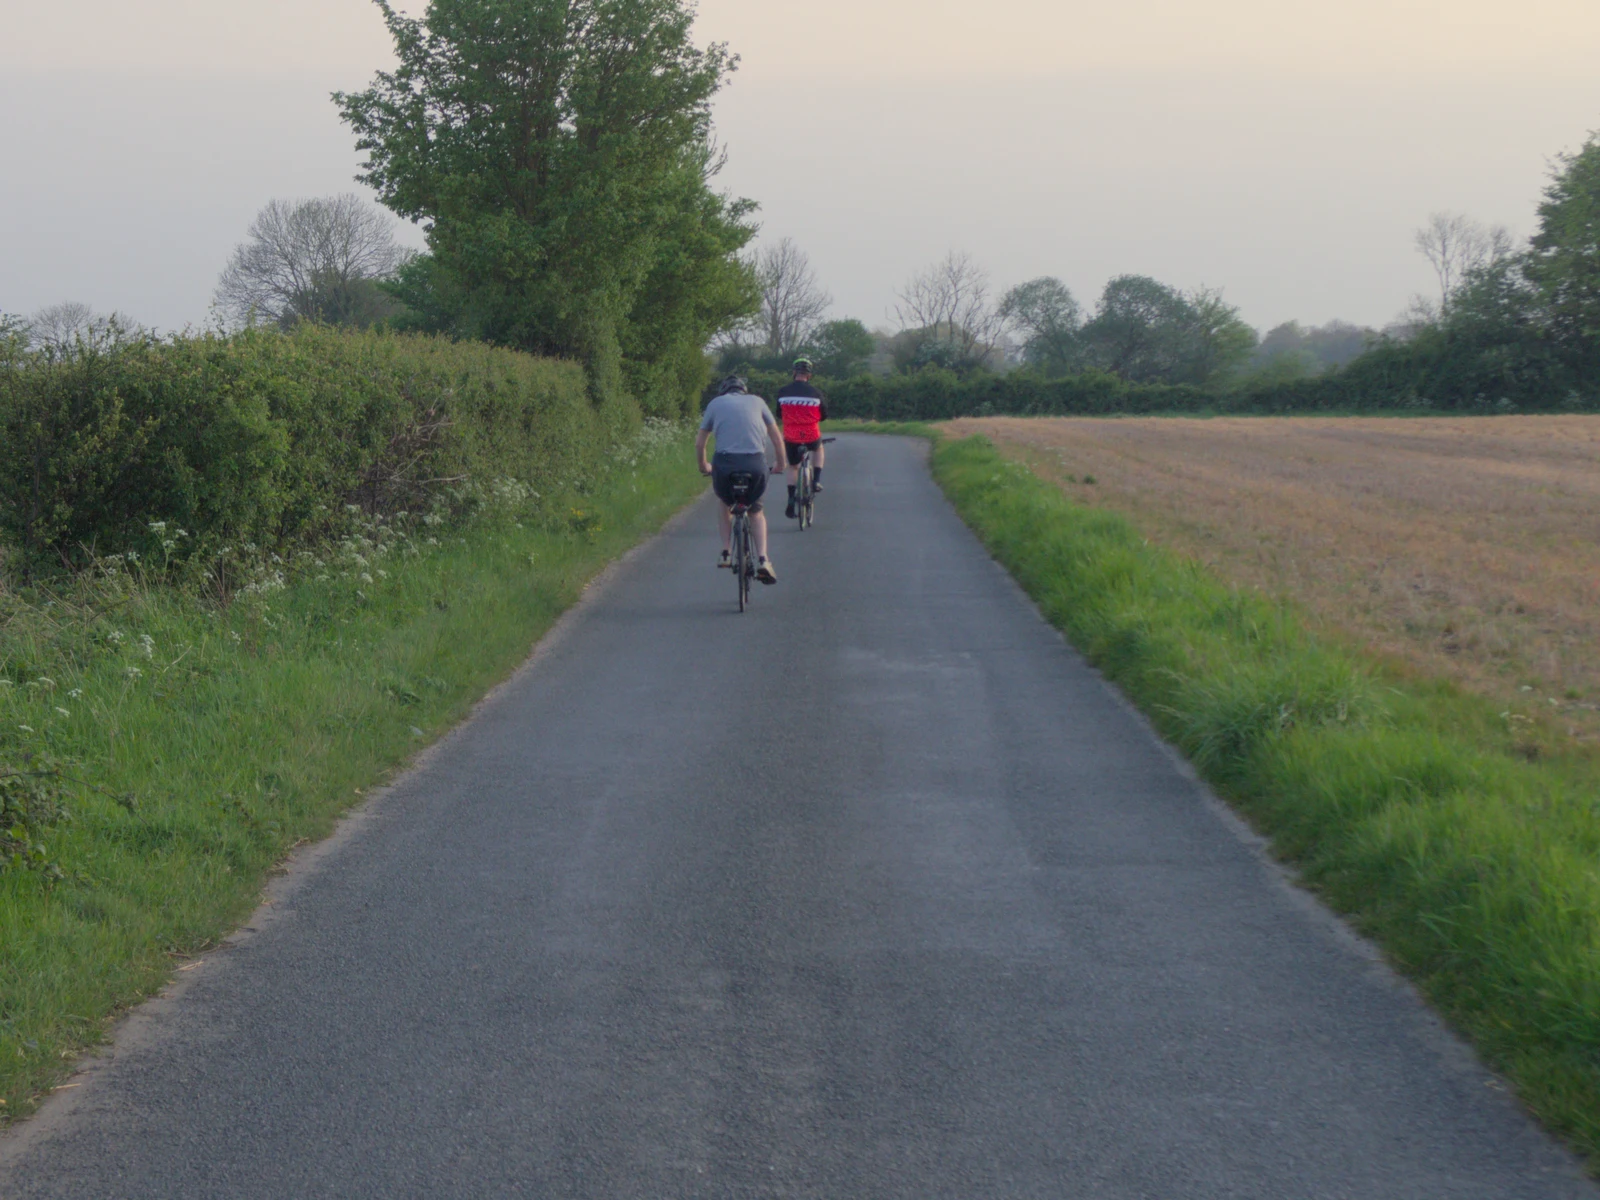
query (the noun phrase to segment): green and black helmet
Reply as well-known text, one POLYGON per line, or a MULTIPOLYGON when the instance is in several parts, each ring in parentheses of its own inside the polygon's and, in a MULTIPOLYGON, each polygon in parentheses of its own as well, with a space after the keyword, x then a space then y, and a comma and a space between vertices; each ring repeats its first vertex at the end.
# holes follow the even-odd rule
POLYGON ((796 360, 793 365, 793 369, 796 374, 814 374, 814 365, 811 359, 805 357, 801 357, 796 360))

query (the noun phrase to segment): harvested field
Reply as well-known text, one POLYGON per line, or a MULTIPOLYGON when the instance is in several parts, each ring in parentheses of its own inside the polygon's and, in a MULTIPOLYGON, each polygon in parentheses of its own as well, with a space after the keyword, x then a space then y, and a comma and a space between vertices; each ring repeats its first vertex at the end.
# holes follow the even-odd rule
POLYGON ((1173 419, 987 418, 951 422, 954 435, 981 433, 1083 502, 1130 515, 1148 536, 1198 559, 1227 580, 1297 600, 1318 627, 1427 674, 1447 677, 1505 703, 1509 719, 1553 724, 1589 742, 1600 739, 1600 417, 1173 419))

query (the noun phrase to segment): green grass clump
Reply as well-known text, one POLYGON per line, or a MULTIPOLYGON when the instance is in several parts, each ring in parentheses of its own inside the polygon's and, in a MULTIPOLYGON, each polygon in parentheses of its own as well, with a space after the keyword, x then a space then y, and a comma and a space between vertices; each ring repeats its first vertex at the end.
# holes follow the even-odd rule
POLYGON ((1194 563, 1146 542, 1125 518, 1080 505, 999 454, 985 438, 939 443, 933 457, 936 476, 965 519, 1076 647, 1121 687, 1335 907, 1349 915, 1517 1087, 1527 1104, 1594 1161, 1600 1160, 1600 768, 1582 749, 1538 740, 1531 720, 1446 685, 1406 678, 1308 634, 1290 607, 1228 587, 1194 563))
POLYGON ((0 592, 0 776, 0 798, 16 810, 0 886, 0 1121, 22 1116, 80 1052, 103 1038, 110 1017, 162 987, 180 959, 203 951, 250 913, 269 872, 297 842, 322 837, 363 792, 464 715, 489 687, 506 676, 604 563, 648 533, 703 488, 682 430, 648 425, 587 488, 537 500, 528 492, 504 495, 464 525, 355 516, 343 540, 315 548, 227 606, 143 579, 120 565, 62 584, 57 592, 0 592))

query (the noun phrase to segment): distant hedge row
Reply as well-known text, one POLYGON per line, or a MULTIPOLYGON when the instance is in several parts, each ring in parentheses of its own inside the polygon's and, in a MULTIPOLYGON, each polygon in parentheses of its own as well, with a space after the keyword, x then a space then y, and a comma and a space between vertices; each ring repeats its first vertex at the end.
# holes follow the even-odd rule
MULTIPOLYGON (((1118 413, 1197 412, 1215 408, 1217 396, 1201 388, 1187 386, 1133 385, 1107 373, 1093 372, 1061 379, 1046 379, 1033 373, 983 374, 965 378, 943 369, 929 368, 912 374, 885 376, 859 376, 842 380, 817 380, 828 398, 829 417, 882 421, 903 420, 936 420, 985 415, 1102 415, 1118 413)), ((788 374, 757 372, 749 377, 751 389, 770 400, 789 379, 788 374)))
MULTIPOLYGON (((1430 334, 1414 343, 1381 343, 1343 369, 1318 377, 1238 390, 1129 383, 1113 375, 1095 371, 1053 380, 1029 371, 963 377, 934 367, 914 374, 817 381, 829 399, 829 416, 870 420, 939 420, 970 416, 1003 415, 1041 416, 1137 414, 1295 414, 1385 412, 1491 413, 1600 411, 1600 394, 1586 394, 1526 355, 1461 354, 1441 334, 1430 334)), ((786 374, 759 372, 751 377, 751 387, 769 400, 788 379, 786 374)))
POLYGON ((594 404, 581 367, 473 343, 306 326, 291 334, 257 331, 228 338, 209 335, 83 346, 66 355, 27 354, 19 345, 0 346, 0 533, 30 561, 73 565, 141 543, 153 521, 187 533, 181 548, 188 554, 228 541, 279 547, 317 536, 346 504, 372 513, 429 507, 449 490, 512 478, 535 488, 591 471, 640 418, 631 403, 594 404))

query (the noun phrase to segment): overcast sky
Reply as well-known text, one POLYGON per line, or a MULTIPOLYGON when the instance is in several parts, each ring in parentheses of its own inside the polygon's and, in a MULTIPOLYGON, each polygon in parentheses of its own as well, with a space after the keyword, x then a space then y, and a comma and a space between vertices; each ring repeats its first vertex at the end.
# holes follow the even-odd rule
MULTIPOLYGON (((1337 6, 1278 0, 986 0, 701 0, 701 37, 728 42, 744 61, 716 112, 729 159, 723 186, 760 202, 765 237, 792 236, 812 257, 841 314, 881 325, 905 276, 954 248, 971 252, 1003 287, 1043 273, 1061 276, 1088 305, 1112 274, 1142 272, 1182 287, 1217 286, 1261 329, 1284 320, 1386 322, 1431 281, 1409 238, 1432 210, 1460 210, 1528 234, 1552 157, 1600 125, 1600 1, 1584 0, 1348 0, 1337 6)), ((253 215, 267 200, 350 191, 358 158, 326 95, 363 86, 389 53, 380 17, 368 0, 0 0, 0 311, 23 312, 71 298, 166 328, 204 322, 216 276, 253 215)))

